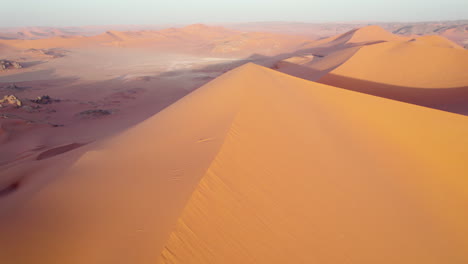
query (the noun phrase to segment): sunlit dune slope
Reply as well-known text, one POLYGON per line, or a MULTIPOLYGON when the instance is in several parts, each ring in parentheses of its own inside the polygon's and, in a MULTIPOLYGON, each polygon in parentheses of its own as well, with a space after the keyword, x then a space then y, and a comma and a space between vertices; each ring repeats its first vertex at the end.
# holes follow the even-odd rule
MULTIPOLYGON (((467 169, 468 125, 466 117, 345 90, 300 79, 248 63, 220 77, 192 93, 143 123, 106 142, 87 145, 87 152, 66 171, 33 171, 24 177, 17 192, 0 197, 0 259, 6 263, 36 264, 47 263, 92 264, 113 263, 253 263, 466 263, 468 259, 468 214, 467 169)), ((71 157, 65 154, 49 159, 60 164, 71 157)))
POLYGON ((378 26, 368 26, 362 28, 354 29, 348 32, 336 36, 307 43, 292 57, 277 63, 273 68, 285 73, 302 78, 315 81, 322 77, 339 66, 344 63, 350 58, 362 47, 379 43, 393 41, 404 41, 409 40, 409 38, 398 36, 386 31, 382 28, 378 26), (312 55, 313 59, 306 60, 300 57, 307 57, 312 55))
POLYGON ((383 43, 363 47, 344 63, 320 79, 319 82, 335 86, 403 101, 432 107, 445 106, 453 104, 461 104, 468 99, 468 77, 466 69, 468 69, 468 51, 454 48, 443 48, 436 45, 420 43, 427 40, 383 43))
POLYGON ((222 147, 206 172, 183 212, 161 256, 160 263, 463 263, 468 261, 466 249, 468 245, 468 213, 463 208, 468 204, 466 166, 468 141, 464 135, 468 132, 468 125, 466 117, 339 89, 301 80, 252 65, 246 65, 227 84, 237 83, 236 89, 243 89, 243 98, 222 147))
POLYGON ((363 80, 403 86, 425 88, 448 88, 468 86, 468 78, 466 70, 468 67, 468 51, 456 49, 451 49, 436 47, 429 45, 421 45, 411 42, 389 42, 363 47, 347 61, 330 73, 333 74, 363 80))
POLYGON ((340 37, 350 37, 347 39, 347 43, 361 44, 365 43, 383 41, 393 41, 404 40, 405 37, 395 35, 387 31, 381 27, 376 25, 372 25, 354 30, 344 34, 340 37))
MULTIPOLYGON (((277 67, 280 71, 303 78, 311 80, 316 80, 319 75, 324 75, 342 64, 352 57, 361 47, 366 47, 365 51, 361 52, 358 59, 362 61, 362 57, 368 58, 363 61, 364 65, 360 67, 367 67, 365 72, 374 77, 374 73, 368 73, 367 68, 371 68, 375 71, 379 70, 379 66, 388 63, 382 60, 382 53, 389 53, 384 55, 391 56, 396 63, 403 63, 400 58, 407 58, 408 53, 415 61, 414 63, 424 63, 420 58, 425 57, 425 52, 433 53, 437 53, 441 51, 440 49, 433 49, 433 47, 463 49, 459 45, 441 36, 423 36, 412 39, 395 35, 386 31, 378 26, 370 26, 362 28, 355 29, 343 34, 314 42, 310 50, 299 51, 297 56, 281 61, 277 67), (304 52, 305 54, 312 53, 321 56, 312 60, 299 60, 294 58, 302 57, 304 52), (366 46, 372 46, 383 42, 389 42, 394 43, 383 45, 378 48, 369 48, 366 46), (299 66, 292 69, 286 69, 287 67, 297 65, 303 66, 303 74, 298 74, 301 72, 299 66), (405 50, 404 54, 393 58, 394 53, 399 52, 399 50, 405 50), (393 46, 401 46, 400 49, 392 49, 393 46), (415 49, 418 49, 418 54, 413 55, 415 49), (309 69, 307 74, 307 67, 309 69)), ((349 67, 355 69, 356 65, 361 63, 355 59, 355 63, 349 67)), ((451 67, 458 67, 456 63, 451 67)), ((443 53, 438 57, 444 57, 443 53)), ((412 66, 410 65, 404 65, 403 67, 412 66)), ((460 49, 459 53, 462 53, 460 49)), ((453 61, 447 62, 452 63, 453 61)))
POLYGON ((422 36, 411 40, 409 41, 413 41, 416 43, 420 43, 428 45, 430 45, 438 47, 449 48, 462 49, 464 48, 444 37, 436 35, 428 35, 426 36, 422 36))
POLYGON ((313 48, 320 47, 324 49, 324 53, 328 50, 325 48, 331 48, 335 49, 338 48, 359 46, 368 45, 384 42, 393 41, 402 41, 407 40, 410 38, 395 35, 391 33, 376 25, 371 25, 373 26, 368 26, 351 30, 345 33, 312 42, 304 46, 304 48, 313 48))

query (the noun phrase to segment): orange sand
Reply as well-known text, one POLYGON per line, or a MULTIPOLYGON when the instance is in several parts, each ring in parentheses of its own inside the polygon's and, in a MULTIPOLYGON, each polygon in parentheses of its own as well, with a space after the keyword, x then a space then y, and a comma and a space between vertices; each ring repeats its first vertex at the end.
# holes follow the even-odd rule
POLYGON ((20 176, 14 193, 0 198, 0 260, 10 263, 240 263, 468 263, 468 229, 466 161, 468 157, 467 117, 345 90, 296 78, 249 63, 220 77, 187 96, 141 124, 114 138, 82 147, 87 152, 79 158, 74 151, 44 160, 50 164, 73 164, 68 167, 48 167, 20 176))
POLYGON ((354 30, 338 36, 313 42, 307 45, 306 49, 296 52, 293 57, 281 61, 275 64, 273 68, 285 73, 298 77, 351 90, 457 113, 468 114, 468 76, 466 72, 468 65, 468 51, 463 49, 458 45, 440 36, 425 36, 414 38, 403 38, 392 34, 376 26, 371 26, 354 30), (321 55, 309 61, 294 61, 294 57, 300 57, 308 54, 321 55))
POLYGON ((304 37, 258 32, 244 32, 231 30, 220 27, 214 27, 197 24, 179 28, 172 28, 155 31, 130 31, 126 32, 113 30, 94 36, 87 37, 83 36, 57 36, 48 38, 28 40, 6 40, 0 39, 0 44, 19 49, 28 49, 33 48, 37 49, 54 48, 77 48, 103 46, 108 46, 145 49, 161 51, 175 51, 193 54, 213 54, 229 56, 249 56, 253 54, 274 55, 284 52, 295 50, 297 46, 310 39, 304 37))
POLYGON ((0 113, 0 264, 21 264, 236 263, 383 263, 468 264, 468 166, 468 119, 464 116, 419 106, 425 106, 468 115, 468 52, 441 36, 426 36, 413 38, 396 36, 374 25, 316 41, 302 37, 256 32, 243 32, 198 24, 185 27, 151 31, 108 31, 100 35, 59 37, 61 31, 23 31, 24 37, 35 38, 43 33, 57 37, 31 40, 0 40, 1 58, 20 61, 25 68, 0 71, 0 91, 17 95, 30 109, 1 106, 0 113), (61 101, 39 106, 29 100, 45 94, 61 101), (256 61, 277 71, 249 63, 221 75, 246 61, 256 61))
POLYGON ((367 46, 362 48, 348 60, 338 68, 331 72, 331 74, 362 80, 385 83, 387 84, 419 88, 448 88, 468 86, 468 78, 465 71, 468 67, 468 51, 458 49, 444 48, 436 47, 432 45, 420 45, 415 42, 390 42, 367 46))

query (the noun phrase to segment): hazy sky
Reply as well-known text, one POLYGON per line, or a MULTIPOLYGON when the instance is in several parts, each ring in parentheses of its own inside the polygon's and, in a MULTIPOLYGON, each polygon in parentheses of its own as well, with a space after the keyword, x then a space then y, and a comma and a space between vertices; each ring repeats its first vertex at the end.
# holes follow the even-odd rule
POLYGON ((346 0, 239 0, 224 1, 220 0, 168 0, 164 1, 156 0, 2 0, 0 6, 0 27, 19 26, 67 26, 90 25, 131 24, 159 24, 174 23, 178 24, 197 23, 224 22, 275 21, 320 22, 365 20, 388 21, 416 21, 468 19, 468 0, 346 0))

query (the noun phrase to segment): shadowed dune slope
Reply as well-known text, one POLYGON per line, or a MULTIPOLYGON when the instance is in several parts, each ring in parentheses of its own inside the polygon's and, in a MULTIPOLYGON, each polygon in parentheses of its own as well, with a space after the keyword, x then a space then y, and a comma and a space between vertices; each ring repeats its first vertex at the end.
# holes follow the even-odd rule
MULTIPOLYGON (((28 175, 26 181, 0 198, 0 259, 6 263, 37 264, 47 263, 88 264, 167 263, 452 263, 466 263, 468 259, 467 194, 468 125, 466 117, 353 92, 303 80, 252 64, 246 64, 212 81, 141 124, 110 140, 85 146, 88 151, 69 169, 52 177, 47 170, 28 175)), ((46 160, 60 162, 66 159, 67 153, 46 160)))
POLYGON ((308 80, 316 81, 344 63, 356 53, 361 47, 354 47, 339 49, 334 52, 330 52, 327 56, 323 57, 311 55, 307 56, 294 56, 278 62, 271 68, 273 68, 281 72, 294 76, 308 80))
MULTIPOLYGON (((242 90, 234 87, 243 83, 233 83, 230 88, 223 85, 234 73, 229 73, 182 99, 151 118, 110 141, 86 146, 88 151, 69 170, 52 175, 50 170, 32 172, 23 176, 24 180, 16 192, 0 198, 0 258, 2 263, 22 264, 37 263, 101 264, 106 263, 153 263, 158 258, 171 229, 190 195, 219 149, 238 108, 242 90)), ((67 153, 46 160, 58 165, 69 159, 67 153)))

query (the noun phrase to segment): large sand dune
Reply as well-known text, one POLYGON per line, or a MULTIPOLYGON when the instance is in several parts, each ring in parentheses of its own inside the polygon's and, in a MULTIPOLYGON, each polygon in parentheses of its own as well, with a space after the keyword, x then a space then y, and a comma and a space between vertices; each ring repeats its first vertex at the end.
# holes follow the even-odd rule
POLYGON ((249 63, 220 77, 192 93, 151 118, 122 134, 104 142, 97 142, 81 148, 84 156, 73 151, 37 162, 43 167, 18 175, 9 175, 16 182, 5 183, 0 201, 0 257, 6 263, 90 263, 225 263, 468 263, 467 192, 467 117, 345 90, 296 78, 249 63))
POLYGON ((468 76, 466 70, 468 66, 468 51, 459 48, 441 47, 441 41, 437 39, 433 41, 425 38, 418 41, 384 43, 363 47, 344 63, 318 80, 322 83, 402 101, 466 114, 468 110, 465 105, 468 99, 468 76))
POLYGON ((293 57, 287 59, 279 62, 273 67, 279 71, 309 80, 317 80, 347 61, 362 47, 379 43, 393 41, 404 41, 409 39, 391 34, 378 26, 368 26, 366 27, 354 29, 342 34, 319 40, 307 42, 301 47, 301 50, 296 51, 293 57), (314 56, 313 60, 298 60, 294 58, 305 56, 314 56))
POLYGON ((304 79, 316 81, 338 87, 406 102, 463 114, 468 114, 468 108, 466 104, 468 97, 468 76, 466 72, 468 65, 468 52, 458 45, 440 36, 424 36, 412 38, 404 38, 390 33, 377 26, 371 26, 353 30, 341 35, 312 42, 306 45, 305 49, 295 52, 294 56, 277 62, 272 68, 304 79), (314 59, 300 60, 298 58, 310 56, 314 59))

